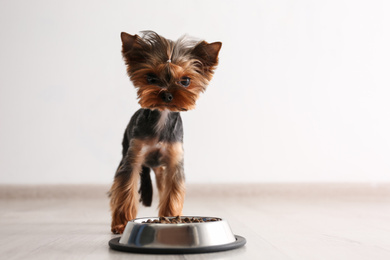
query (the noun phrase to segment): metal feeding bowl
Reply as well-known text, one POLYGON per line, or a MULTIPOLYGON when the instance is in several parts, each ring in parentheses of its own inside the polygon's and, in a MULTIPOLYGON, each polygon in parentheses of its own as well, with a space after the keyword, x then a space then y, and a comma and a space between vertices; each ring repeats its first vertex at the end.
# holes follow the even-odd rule
POLYGON ((148 218, 139 218, 128 222, 126 227, 122 236, 110 240, 109 245, 112 249, 122 251, 138 253, 165 254, 178 254, 203 253, 223 251, 238 248, 246 244, 245 238, 233 234, 227 221, 221 218, 192 216, 182 216, 180 217, 148 218))

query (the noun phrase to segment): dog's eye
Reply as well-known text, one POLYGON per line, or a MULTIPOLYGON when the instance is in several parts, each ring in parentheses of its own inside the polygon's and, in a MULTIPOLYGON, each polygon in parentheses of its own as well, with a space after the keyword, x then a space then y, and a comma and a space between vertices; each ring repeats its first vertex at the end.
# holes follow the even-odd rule
POLYGON ((187 87, 190 85, 190 81, 191 82, 189 77, 182 77, 179 82, 182 86, 187 87))
POLYGON ((152 74, 154 73, 150 73, 146 75, 146 79, 148 83, 149 84, 153 85, 157 84, 159 80, 157 76, 158 75, 152 74))

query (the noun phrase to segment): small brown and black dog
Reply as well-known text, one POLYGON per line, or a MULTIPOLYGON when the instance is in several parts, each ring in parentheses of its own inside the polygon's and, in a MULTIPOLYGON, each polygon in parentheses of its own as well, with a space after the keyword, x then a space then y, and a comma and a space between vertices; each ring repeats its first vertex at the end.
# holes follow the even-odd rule
POLYGON ((142 37, 121 32, 122 46, 122 52, 130 78, 137 91, 138 96, 141 107, 132 117, 125 131, 123 142, 122 158, 115 175, 114 181, 109 193, 111 201, 112 221, 111 229, 113 233, 122 233, 128 221, 136 218, 139 201, 146 206, 150 206, 152 201, 152 184, 150 176, 150 169, 154 170, 160 199, 159 206, 159 216, 172 216, 181 215, 185 196, 183 161, 183 129, 182 122, 179 112, 193 109, 200 93, 205 91, 218 63, 218 55, 222 44, 220 42, 208 43, 204 41, 196 41, 183 37, 175 41, 168 40, 152 31, 142 32, 142 37))

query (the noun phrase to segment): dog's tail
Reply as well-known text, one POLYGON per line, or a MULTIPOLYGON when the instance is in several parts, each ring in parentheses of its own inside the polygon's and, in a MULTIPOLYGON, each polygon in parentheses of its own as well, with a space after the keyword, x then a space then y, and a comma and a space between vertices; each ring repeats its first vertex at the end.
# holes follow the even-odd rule
POLYGON ((139 191, 140 195, 140 203, 141 201, 144 206, 151 206, 152 203, 153 191, 152 183, 150 175, 150 168, 144 166, 142 167, 141 178, 141 182, 139 191))

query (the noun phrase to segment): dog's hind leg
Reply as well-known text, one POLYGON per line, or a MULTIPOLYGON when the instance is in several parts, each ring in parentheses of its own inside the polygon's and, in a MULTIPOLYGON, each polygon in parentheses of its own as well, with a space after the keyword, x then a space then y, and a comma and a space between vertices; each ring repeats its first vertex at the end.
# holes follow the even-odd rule
POLYGON ((153 170, 155 174, 156 179, 156 183, 159 194, 159 198, 161 199, 162 197, 165 184, 164 181, 164 171, 165 167, 161 166, 153 168, 153 170))

